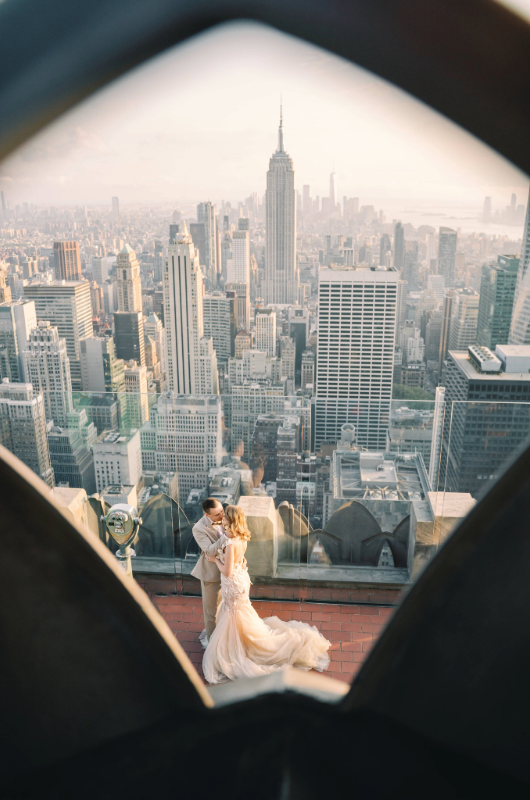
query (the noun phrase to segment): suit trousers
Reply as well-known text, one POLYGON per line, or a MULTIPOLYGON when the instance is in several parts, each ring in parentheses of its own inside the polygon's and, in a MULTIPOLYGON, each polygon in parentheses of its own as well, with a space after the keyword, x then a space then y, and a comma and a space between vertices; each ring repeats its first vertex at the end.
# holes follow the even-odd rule
POLYGON ((206 634, 209 640, 215 628, 216 624, 216 612, 221 599, 220 592, 221 588, 221 584, 220 580, 216 581, 201 581, 201 586, 203 609, 204 619, 206 634))

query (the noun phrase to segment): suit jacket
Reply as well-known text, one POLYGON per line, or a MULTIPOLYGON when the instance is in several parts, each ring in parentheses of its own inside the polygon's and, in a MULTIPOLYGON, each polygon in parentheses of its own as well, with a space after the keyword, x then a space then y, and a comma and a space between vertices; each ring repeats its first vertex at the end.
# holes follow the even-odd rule
POLYGON ((211 556, 215 556, 220 547, 227 537, 223 534, 219 537, 217 530, 220 526, 213 526, 209 518, 205 514, 193 527, 192 532, 194 537, 202 551, 198 561, 191 573, 191 575, 203 581, 212 582, 220 582, 221 576, 217 564, 207 561, 205 557, 205 553, 211 556))

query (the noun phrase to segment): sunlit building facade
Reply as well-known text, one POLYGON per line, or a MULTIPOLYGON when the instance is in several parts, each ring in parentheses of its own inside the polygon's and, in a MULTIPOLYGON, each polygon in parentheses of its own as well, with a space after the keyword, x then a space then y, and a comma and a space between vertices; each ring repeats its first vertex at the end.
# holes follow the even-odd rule
POLYGON ((357 269, 330 268, 319 271, 319 306, 316 393, 315 446, 318 452, 323 442, 336 442, 340 439, 342 426, 347 422, 356 425, 359 445, 374 449, 385 448, 392 393, 398 272, 393 268, 357 269))
POLYGON ((269 304, 297 304, 299 281, 296 265, 296 192, 294 186, 294 172, 292 160, 284 149, 283 134, 283 119, 281 115, 277 149, 271 158, 267 175, 266 204, 265 278, 262 285, 265 301, 269 304))

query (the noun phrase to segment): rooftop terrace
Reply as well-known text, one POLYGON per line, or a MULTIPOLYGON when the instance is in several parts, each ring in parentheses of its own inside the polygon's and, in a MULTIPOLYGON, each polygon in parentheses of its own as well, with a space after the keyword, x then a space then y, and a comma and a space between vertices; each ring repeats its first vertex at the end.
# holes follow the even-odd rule
MULTIPOLYGON (((396 605, 364 603, 298 602, 290 600, 253 599, 252 604, 261 618, 276 616, 283 620, 301 620, 317 628, 331 643, 330 653, 332 662, 324 674, 350 684, 358 672, 365 658, 394 612, 396 605)), ((137 576, 138 583, 147 593, 171 629, 203 679, 202 665, 203 649, 198 635, 204 628, 202 601, 200 596, 173 595, 174 583, 169 579, 146 576, 137 576)), ((263 587, 254 587, 253 595, 263 594, 263 587)), ((396 593, 391 596, 397 601, 400 594, 396 593)))

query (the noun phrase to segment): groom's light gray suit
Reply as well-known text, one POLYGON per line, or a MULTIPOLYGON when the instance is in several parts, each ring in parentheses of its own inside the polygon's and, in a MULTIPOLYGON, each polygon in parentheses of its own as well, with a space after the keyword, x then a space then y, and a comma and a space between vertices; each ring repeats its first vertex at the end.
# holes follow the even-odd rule
POLYGON ((221 526, 213 526, 208 516, 204 515, 193 527, 193 535, 202 551, 198 561, 191 574, 201 580, 201 586, 204 618, 206 633, 209 639, 215 628, 215 617, 220 598, 221 576, 217 564, 207 561, 204 555, 215 556, 220 546, 227 538, 218 532, 223 530, 221 526))

